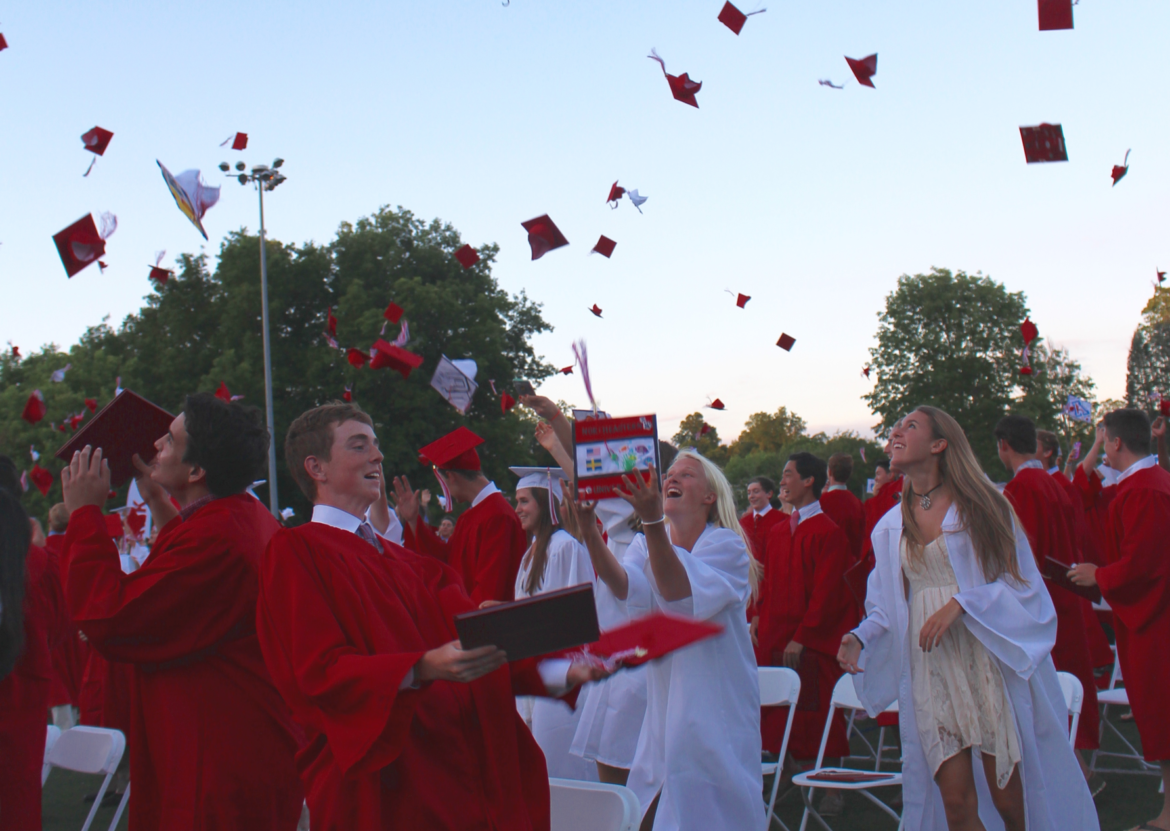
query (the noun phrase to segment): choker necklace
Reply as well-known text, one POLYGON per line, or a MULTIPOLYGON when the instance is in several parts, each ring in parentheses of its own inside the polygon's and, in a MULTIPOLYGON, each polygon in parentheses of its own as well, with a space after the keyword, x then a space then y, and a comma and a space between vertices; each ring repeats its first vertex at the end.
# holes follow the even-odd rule
POLYGON ((911 485, 911 496, 918 496, 922 510, 928 510, 931 508, 932 502, 929 495, 942 486, 941 481, 940 483, 923 494, 915 494, 911 485))

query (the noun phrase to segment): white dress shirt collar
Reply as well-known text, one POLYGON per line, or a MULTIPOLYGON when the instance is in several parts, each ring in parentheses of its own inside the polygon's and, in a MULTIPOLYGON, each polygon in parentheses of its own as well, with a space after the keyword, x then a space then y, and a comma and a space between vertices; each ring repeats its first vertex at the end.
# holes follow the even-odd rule
POLYGON ((810 504, 798 509, 799 513, 798 521, 798 525, 811 518, 823 513, 819 499, 810 504))
POLYGON ((755 517, 759 518, 764 516, 768 513, 773 510, 772 506, 767 503, 762 511, 757 511, 753 509, 753 513, 755 517))
POLYGON ((847 486, 843 484, 834 483, 823 488, 823 492, 842 491, 847 490, 847 486))
POLYGON ((329 505, 318 504, 314 506, 311 521, 323 524, 356 534, 358 527, 367 519, 355 516, 347 512, 329 505))
POLYGON ((1060 468, 1059 465, 1054 465, 1047 470, 1048 475, 1054 475, 1060 472, 1060 468))
POLYGON ((1031 459, 1020 465, 1016 472, 1026 469, 1033 469, 1044 470, 1043 463, 1036 459, 1031 459))
POLYGON ((475 507, 490 495, 500 492, 495 483, 489 481, 487 485, 478 493, 471 503, 471 507, 475 507))
POLYGON ((1153 467, 1157 465, 1157 456, 1150 455, 1134 463, 1122 473, 1117 479, 1118 484, 1136 472, 1153 467))

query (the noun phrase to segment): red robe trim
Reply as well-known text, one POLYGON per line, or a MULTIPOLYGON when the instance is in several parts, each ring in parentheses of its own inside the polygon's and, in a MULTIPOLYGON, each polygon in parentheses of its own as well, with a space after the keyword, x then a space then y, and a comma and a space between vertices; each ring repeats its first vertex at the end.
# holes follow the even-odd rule
POLYGON ((1109 507, 1105 549, 1109 564, 1096 570, 1096 580, 1113 610, 1115 631, 1124 680, 1146 761, 1170 760, 1170 715, 1165 706, 1166 691, 1170 688, 1170 665, 1165 661, 1166 646, 1170 641, 1170 473, 1156 466, 1134 473, 1116 486, 1116 493, 1109 507))
POLYGON ((457 638, 452 616, 474 607, 454 569, 429 556, 421 556, 383 540, 382 554, 355 535, 317 522, 278 532, 264 555, 257 625, 260 641, 277 687, 306 731, 308 742, 296 760, 305 784, 314 831, 458 828, 470 831, 548 831, 550 824, 548 780, 543 754, 515 708, 514 695, 544 692, 533 662, 517 662, 466 685, 440 681, 402 690, 399 686, 424 653, 457 638))
MULTIPOLYGON (((1014 508, 1027 536, 1038 566, 1043 568, 1047 556, 1070 565, 1076 560, 1079 550, 1075 534, 1075 512, 1072 502, 1058 483, 1045 470, 1029 468, 1018 470, 1003 491, 1014 508)), ((1075 745, 1079 749, 1097 749, 1099 745, 1099 716, 1096 681, 1093 672, 1083 608, 1083 598, 1063 588, 1047 586, 1057 614, 1058 627, 1056 641, 1051 654, 1057 670, 1071 673, 1079 679, 1085 692, 1075 745)))
MULTIPOLYGON (((800 523, 794 536, 787 522, 776 526, 768 536, 764 577, 760 592, 757 661, 760 666, 784 666, 783 651, 792 640, 804 645, 799 671, 802 687, 789 744, 790 753, 797 759, 815 759, 831 702, 833 688, 842 672, 835 658, 841 639, 859 620, 854 599, 845 583, 844 572, 854 561, 846 534, 823 512, 800 523)), ((778 753, 788 713, 787 707, 765 708, 761 721, 764 749, 778 753)), ((830 730, 826 756, 841 756, 849 754, 843 714, 838 713, 830 730)))
POLYGON ((450 565, 462 579, 464 587, 476 607, 485 600, 514 601, 515 580, 529 541, 513 508, 501 494, 494 493, 459 515, 453 534, 448 543, 443 543, 435 531, 420 518, 415 527, 404 527, 404 546, 418 553, 431 555, 450 565))
POLYGON ((300 736, 264 665, 255 629, 259 557, 279 526, 259 501, 245 494, 210 501, 185 521, 179 516, 162 528, 146 564, 128 576, 121 571, 119 556, 97 507, 85 507, 71 514, 64 555, 66 597, 73 619, 86 634, 95 653, 129 672, 129 745, 131 779, 130 820, 132 827, 168 829, 295 829, 304 796, 294 763, 300 736))
POLYGON ((7 831, 40 831, 42 824, 41 774, 45 743, 50 691, 54 674, 50 652, 65 635, 67 624, 59 584, 49 565, 47 553, 42 548, 30 547, 25 562, 25 595, 23 601, 24 634, 25 638, 24 651, 9 674, 0 681, 0 825, 7 831))

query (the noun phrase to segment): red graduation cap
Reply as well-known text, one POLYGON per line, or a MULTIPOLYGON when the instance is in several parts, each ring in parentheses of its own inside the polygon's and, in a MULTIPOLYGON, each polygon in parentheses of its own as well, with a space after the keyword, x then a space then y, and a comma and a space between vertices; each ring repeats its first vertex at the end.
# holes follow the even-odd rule
POLYGON ((421 365, 424 358, 381 339, 377 339, 371 348, 371 357, 370 368, 375 370, 386 367, 396 370, 405 378, 409 378, 411 371, 421 365))
POLYGON ((593 304, 592 308, 590 310, 592 314, 599 318, 602 318, 602 310, 597 304, 593 304))
POLYGON ((1038 0, 1039 31, 1074 29, 1073 16, 1073 0, 1038 0))
POLYGON ((573 369, 574 369, 572 365, 568 366, 560 369, 560 373, 564 375, 573 374, 573 369))
MULTIPOLYGON (((1167 272, 1156 269, 1156 273, 1158 282, 1161 283, 1165 280, 1167 272)), ((14 356, 19 357, 19 353, 16 347, 13 347, 14 352, 14 356)))
POLYGON ((8 48, 8 44, 2 33, 0 35, 0 51, 2 51, 7 48, 8 48))
POLYGON ((1019 375, 1030 376, 1033 374, 1033 369, 1030 365, 1026 365, 1019 368, 1019 375))
POLYGON ((395 302, 391 301, 383 313, 383 317, 391 323, 397 324, 404 314, 404 309, 395 302))
POLYGON ((342 397, 345 402, 352 402, 352 387, 346 386, 344 389, 342 397))
POLYGON ((330 335, 335 338, 336 337, 337 319, 332 312, 332 308, 331 306, 327 308, 327 330, 330 335))
POLYGON ((713 623, 656 612, 603 633, 598 641, 588 647, 589 653, 604 658, 620 656, 622 666, 637 666, 664 656, 693 643, 721 634, 724 627, 713 623))
POLYGON ((568 245, 568 241, 547 214, 541 216, 522 223, 522 227, 528 231, 528 238, 532 254, 531 259, 535 261, 551 250, 568 245))
POLYGON ((715 398, 708 406, 712 409, 721 411, 725 409, 725 405, 719 398, 715 398))
POLYGON ((478 254, 469 244, 465 244, 456 251, 454 256, 464 269, 469 268, 481 260, 478 254))
POLYGON ((222 380, 214 394, 215 397, 227 403, 232 402, 232 396, 229 389, 222 380))
POLYGON ((776 345, 786 351, 790 351, 795 342, 795 338, 783 332, 778 340, 776 345))
POLYGON ((1068 161, 1067 151, 1061 125, 1042 123, 1036 126, 1019 128, 1025 152, 1027 163, 1068 161))
POLYGON ((1038 335, 1038 330, 1034 323, 1031 322, 1028 317, 1021 325, 1020 330, 1026 344, 1030 344, 1038 335))
MULTIPOLYGON (((12 345, 10 341, 9 344, 11 347, 11 351, 12 357, 19 360, 21 358, 21 354, 18 346, 12 345)), ((1159 272, 1160 276, 1161 274, 1164 278, 1164 272, 1159 272)))
POLYGON ((173 270, 165 269, 158 266, 151 266, 150 268, 149 279, 156 281, 160 286, 166 284, 169 278, 174 273, 173 270))
POLYGON ((222 146, 226 145, 231 140, 231 149, 239 151, 246 149, 248 141, 248 134, 241 132, 236 132, 234 136, 226 140, 220 145, 222 146))
POLYGON ((657 54, 654 48, 648 58, 659 62, 670 87, 673 97, 677 100, 698 109, 698 105, 695 95, 701 90, 702 82, 691 81, 687 72, 677 76, 668 74, 665 69, 665 63, 657 54))
POLYGON ((1125 176, 1128 171, 1128 158, 1130 151, 1128 148, 1122 166, 1114 165, 1111 172, 1112 184, 1115 186, 1119 180, 1125 176))
POLYGON ((364 366, 369 359, 369 355, 355 348, 349 348, 346 353, 347 361, 356 368, 360 368, 364 366))
POLYGON ((47 412, 47 408, 45 404, 43 395, 40 390, 35 390, 29 395, 22 413, 22 419, 31 424, 35 424, 44 418, 47 412))
POLYGON ((78 427, 84 419, 84 411, 81 411, 73 415, 68 416, 63 423, 63 427, 66 422, 75 433, 78 427))
POLYGON ((96 126, 81 136, 85 149, 101 157, 107 148, 114 134, 110 131, 98 126, 96 126))
POLYGON ((506 391, 501 393, 500 400, 501 412, 506 413, 515 406, 516 402, 514 398, 506 391))
POLYGON ((475 448, 485 441, 466 427, 460 427, 419 450, 420 459, 442 470, 481 470, 481 463, 475 448))
POLYGON ((746 14, 742 12, 730 2, 726 2, 722 8, 718 16, 718 20, 728 27, 732 31, 737 35, 739 35, 748 17, 767 11, 763 9, 746 14))
POLYGON ((746 303, 750 301, 751 297, 741 293, 737 293, 736 303, 737 307, 743 309, 746 307, 746 303))
POLYGON ((619 186, 616 179, 611 188, 606 201, 613 208, 618 207, 618 203, 625 193, 625 189, 619 186))
POLYGON ((590 253, 595 252, 610 258, 616 246, 616 242, 602 234, 590 253))
POLYGON ((872 77, 876 75, 877 67, 877 52, 862 59, 854 59, 847 56, 845 58, 849 66, 860 85, 876 88, 872 81, 872 77))
POLYGON ((867 365, 863 368, 862 373, 867 379, 870 377, 871 367, 870 365, 867 365))
POLYGON ((83 400, 85 405, 92 413, 96 412, 97 408, 97 403, 96 399, 91 398, 87 398, 83 400))
POLYGON ((48 470, 40 466, 39 463, 34 463, 33 467, 30 472, 30 478, 43 496, 47 496, 50 489, 53 483, 53 476, 48 470))
POLYGON ((70 278, 94 262, 105 253, 105 242, 99 233, 92 214, 88 214, 52 237, 66 271, 70 278))

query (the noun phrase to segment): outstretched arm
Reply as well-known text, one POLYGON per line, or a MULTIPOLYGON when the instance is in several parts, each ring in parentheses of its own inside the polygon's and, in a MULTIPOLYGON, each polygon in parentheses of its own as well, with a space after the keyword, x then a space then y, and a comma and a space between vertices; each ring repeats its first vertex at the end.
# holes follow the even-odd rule
POLYGON ((1080 465, 1086 476, 1091 480, 1095 474, 1099 477, 1095 469, 1106 437, 1104 424, 1102 422, 1097 425, 1094 443, 1090 449, 1085 455, 1080 465))
POLYGON ((675 551, 665 526, 662 498, 658 483, 657 472, 654 467, 649 467, 649 483, 644 482, 640 473, 636 471, 633 476, 623 476, 622 481, 627 490, 617 492, 621 498, 633 505, 643 524, 649 559, 659 591, 665 601, 678 601, 692 596, 692 587, 685 567, 675 551))
POLYGON ((618 600, 625 601, 629 591, 629 578, 624 568, 604 542, 596 518, 593 502, 578 502, 570 497, 565 499, 564 504, 577 523, 590 556, 593 567, 597 575, 618 600))
POLYGON ((554 402, 543 396, 520 396, 520 403, 532 409, 552 426, 558 439, 564 448, 570 448, 573 444, 572 428, 567 419, 554 402))

